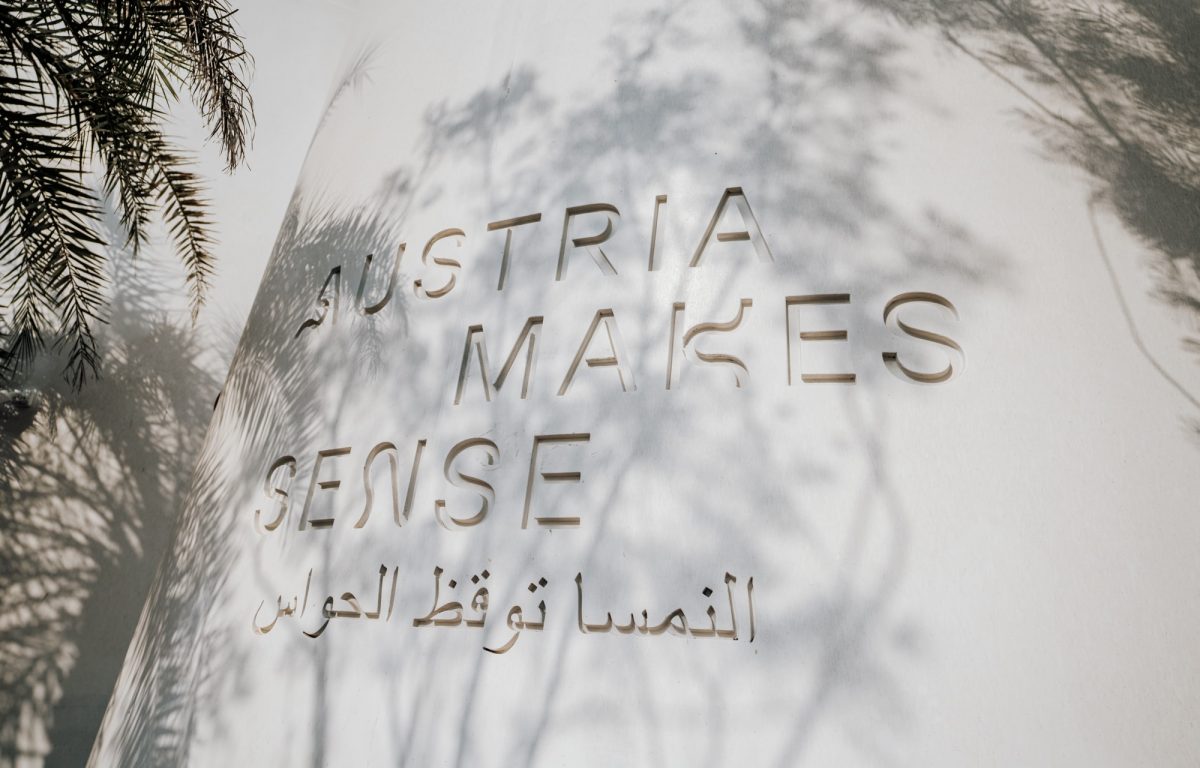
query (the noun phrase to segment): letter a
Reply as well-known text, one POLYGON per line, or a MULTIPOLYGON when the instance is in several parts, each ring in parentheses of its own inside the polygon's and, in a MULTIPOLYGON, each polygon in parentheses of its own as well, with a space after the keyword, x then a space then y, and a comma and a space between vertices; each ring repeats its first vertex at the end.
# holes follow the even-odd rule
POLYGON ((711 240, 714 232, 725 212, 727 203, 732 199, 736 205, 746 229, 716 233, 717 242, 751 241, 761 262, 773 262, 773 257, 742 188, 738 187, 731 187, 725 190, 702 239, 690 263, 690 268, 699 266, 705 251, 711 240))

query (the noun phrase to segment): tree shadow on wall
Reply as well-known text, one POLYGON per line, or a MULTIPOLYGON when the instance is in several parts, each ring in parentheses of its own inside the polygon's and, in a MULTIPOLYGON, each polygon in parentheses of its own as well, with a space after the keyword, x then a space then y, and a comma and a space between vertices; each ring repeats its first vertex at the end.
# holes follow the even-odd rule
MULTIPOLYGON (((743 155, 722 161, 723 178, 742 179, 748 164, 772 169, 754 188, 755 205, 771 211, 771 225, 777 232, 802 232, 805 238, 788 242, 789 279, 798 286, 853 285, 857 296, 872 296, 931 277, 1002 290, 1006 283, 1006 259, 972 240, 969 233, 933 209, 913 218, 894 210, 874 184, 880 160, 875 142, 899 74, 892 65, 897 46, 887 33, 846 29, 843 9, 828 3, 762 2, 729 6, 745 56, 754 61, 768 109, 744 110, 725 104, 743 155), (899 254, 891 268, 856 266, 851 255, 871 241, 892 243, 899 254), (848 257, 830 265, 828 250, 848 257), (826 108, 849 100, 854 109, 826 108)), ((812 659, 811 674, 777 682, 804 691, 774 762, 782 766, 796 763, 823 727, 843 730, 862 754, 880 765, 901 760, 895 741, 905 726, 905 697, 893 665, 918 660, 921 632, 891 605, 905 573, 908 520, 888 472, 889 441, 885 373, 866 371, 842 402, 856 439, 838 458, 785 450, 777 436, 797 415, 785 406, 738 420, 731 428, 760 450, 742 502, 746 510, 764 510, 780 536, 794 537, 800 549, 825 563, 827 580, 778 611, 802 617, 789 657, 812 659), (858 481, 839 474, 840 459, 852 457, 873 468, 847 513, 854 534, 842 546, 819 540, 820 512, 802 497, 796 478, 812 486, 844 486, 858 481), (863 552, 868 542, 885 541, 883 563, 863 552)), ((488 190, 490 211, 523 212, 540 199, 584 203, 599 189, 637 189, 646 181, 669 179, 710 151, 695 119, 722 80, 720 56, 670 77, 662 65, 697 47, 686 26, 688 3, 649 12, 610 32, 608 50, 616 80, 588 101, 560 102, 541 88, 537 71, 523 67, 459 103, 440 103, 428 109, 421 146, 478 162, 477 184, 488 190)), ((456 765, 471 765, 495 748, 475 739, 470 724, 481 717, 475 695, 494 660, 481 652, 470 662, 469 691, 459 712, 439 692, 438 671, 462 662, 441 646, 417 658, 407 656, 378 669, 380 678, 393 680, 390 719, 402 765, 420 765, 436 754, 440 723, 458 723, 456 765), (403 690, 424 690, 420 707, 405 708, 403 690)), ((596 713, 570 710, 568 664, 585 667, 586 650, 560 636, 546 659, 546 680, 529 682, 521 701, 536 702, 534 718, 512 728, 529 736, 500 762, 513 765, 537 765, 547 733, 592 726, 596 713)), ((722 435, 700 432, 680 400, 670 400, 623 438, 629 455, 589 482, 588 509, 610 510, 629 503, 626 490, 643 471, 637 452, 666 433, 680 446, 722 443, 722 435)), ((703 482, 678 487, 679 504, 692 511, 696 561, 746 556, 752 563, 765 548, 761 529, 750 526, 730 532, 727 509, 713 503, 703 482)), ((597 516, 581 571, 604 572, 603 551, 622 551, 620 582, 653 583, 661 553, 673 547, 672 531, 634 536, 609 527, 607 516, 597 516)), ((685 705, 654 700, 651 652, 635 642, 628 647, 627 664, 647 671, 628 695, 645 735, 646 760, 669 765, 668 748, 656 726, 666 709, 685 705)), ((427 155, 419 167, 398 169, 382 195, 398 194, 414 201, 430 191, 419 181, 436 176, 427 155)), ((499 547, 516 547, 492 526, 476 528, 466 561, 483 562, 499 547)), ((655 456, 655 472, 663 477, 691 477, 696 470, 690 453, 655 456)), ((696 709, 709 725, 711 765, 722 765, 723 713, 696 709)), ((519 309, 536 306, 536 286, 509 285, 500 301, 519 309)), ((648 337, 631 351, 635 370, 661 355, 660 339, 648 337)), ((521 405, 497 400, 490 407, 500 425, 521 423, 521 405)), ((622 212, 621 226, 649 232, 648 211, 622 212)), ((660 320, 649 311, 621 321, 651 327, 660 320)), ((659 307, 649 284, 642 284, 642 307, 659 307)), ((508 605, 518 594, 493 592, 493 604, 508 605)), ((715 687, 717 670, 691 670, 715 687)), ((521 549, 522 557, 535 558, 543 545, 521 549)), ((699 233, 670 232, 674 239, 691 240, 699 233)), ((759 578, 787 580, 786 573, 761 573, 759 578)), ((763 660, 786 669, 783 657, 763 660)), ((719 288, 732 307, 737 297, 719 288)), ((863 308, 861 323, 875 322, 863 308)))
MULTIPOLYGON (((695 120, 730 63, 701 49, 688 30, 689 3, 642 15, 611 31, 608 47, 615 79, 585 100, 563 100, 546 91, 535 67, 518 67, 501 81, 462 100, 431 106, 411 164, 398 166, 364 206, 348 212, 307 196, 303 181, 289 209, 252 314, 257 329, 239 345, 169 556, 154 586, 113 706, 107 748, 134 764, 186 763, 191 724, 202 714, 219 731, 226 716, 220 697, 232 695, 249 660, 223 653, 219 628, 227 623, 213 597, 226 589, 232 554, 214 543, 232 539, 230 525, 249 532, 250 489, 262 489, 262 459, 333 444, 354 387, 379 386, 373 397, 401 404, 428 382, 416 363, 390 382, 372 379, 384 343, 399 344, 409 332, 405 306, 397 296, 386 321, 353 316, 348 343, 288 346, 333 265, 343 265, 343 306, 353 300, 355 269, 365 255, 393 249, 406 212, 482 188, 497 216, 527 211, 540 201, 587 202, 597 189, 629 190, 666 180, 713 153, 695 120), (456 162, 474 168, 460 178, 446 170, 456 162)), ((739 502, 823 569, 820 580, 775 607, 781 615, 798 617, 794 642, 779 651, 762 650, 764 665, 793 671, 776 682, 791 693, 781 745, 770 761, 790 766, 826 727, 849 734, 854 747, 876 763, 898 761, 907 705, 897 667, 920 662, 920 630, 893 605, 906 570, 908 523, 886 463, 892 447, 884 371, 865 371, 841 401, 853 439, 829 451, 788 449, 778 435, 798 423, 798 411, 784 403, 753 410, 719 434, 702 431, 683 400, 671 398, 621 436, 631 450, 583 489, 589 509, 608 510, 629 503, 630 489, 659 477, 692 477, 695 456, 687 451, 663 457, 653 469, 635 461, 639 450, 667 433, 682 447, 737 439, 760 447, 739 502), (821 537, 822 515, 799 480, 810 488, 857 488, 848 509, 838 509, 852 535, 837 543, 821 537), (865 477, 847 477, 841 468, 851 464, 871 468, 865 477)), ((847 27, 836 2, 725 3, 741 52, 753 64, 759 91, 730 108, 733 138, 750 155, 715 160, 715 175, 740 181, 751 164, 763 170, 753 186, 756 207, 770 211, 774 231, 805 234, 788 245, 789 278, 799 287, 850 284, 859 295, 873 297, 930 278, 998 289, 1005 284, 1005 260, 933 209, 914 216, 896 211, 876 185, 879 131, 896 84, 892 37, 876 25, 847 27), (848 256, 881 241, 895 251, 889 267, 848 256)), ((429 765, 455 722, 455 764, 469 765, 490 755, 471 725, 481 718, 473 692, 491 683, 488 654, 464 662, 444 643, 427 654, 397 653, 381 660, 374 678, 389 690, 379 727, 404 765, 429 765), (469 695, 461 696, 438 676, 462 669, 469 695)), ((595 714, 571 709, 572 669, 588 668, 594 650, 563 635, 546 638, 545 675, 522 690, 520 737, 502 763, 531 766, 543 758, 547 734, 592 727, 595 714)), ((313 695, 277 727, 289 729, 288 745, 313 740, 311 750, 279 759, 324 766, 336 754, 335 709, 361 706, 352 690, 330 691, 330 637, 320 638, 275 674, 311 678, 313 695)), ((729 525, 729 510, 713 502, 702 483, 678 484, 678 504, 693 511, 695 560, 710 563, 733 557, 780 570, 754 574, 764 581, 787 582, 794 577, 769 561, 762 527, 729 525)), ((576 532, 587 541, 581 571, 653 584, 661 553, 675 544, 671 530, 641 531, 636 537, 597 514, 594 525, 576 532), (629 555, 619 571, 605 557, 617 549, 629 555)), ((709 724, 708 764, 728 762, 720 744, 737 727, 729 712, 658 700, 647 672, 631 693, 647 758, 669 763, 662 723, 673 707, 689 706, 709 724)), ((516 543, 492 521, 470 531, 461 562, 483 562, 500 547, 536 558, 547 539, 530 536, 516 543)), ((497 432, 524 430, 529 412, 509 399, 492 403, 497 432)), ((498 301, 514 311, 537 306, 544 284, 511 285, 498 301)), ((660 324, 658 300, 647 280, 639 285, 642 313, 621 320, 651 328, 660 324)), ((327 115, 362 78, 369 56, 357 61, 331 100, 327 115)), ((630 352, 636 370, 663 352, 651 333, 630 352)), ((646 671, 656 659, 644 643, 633 642, 625 660, 646 671)), ((575 402, 554 402, 543 416, 551 423, 570 423, 575 402)), ((620 225, 648 232, 648 211, 632 211, 620 225)), ((719 669, 694 671, 703 687, 718 688, 719 669)), ((492 594, 494 605, 511 604, 522 584, 492 594)), ((874 312, 856 304, 856 323, 878 324, 874 312)), ((329 560, 328 545, 311 538, 318 565, 329 560)), ((268 595, 278 588, 265 576, 252 585, 268 595)), ((675 241, 693 240, 699 233, 669 231, 675 241)), ((716 290, 728 304, 739 298, 723 287, 716 290)), ((370 562, 366 545, 354 558, 370 562)))
MULTIPOLYGON (((383 254, 395 248, 395 219, 374 208, 342 212, 326 200, 307 198, 298 190, 288 205, 253 311, 255 331, 242 336, 225 382, 169 550, 158 571, 130 649, 129 659, 104 720, 120 724, 104 727, 91 757, 119 754, 135 765, 186 765, 196 712, 224 714, 221 702, 251 660, 231 650, 211 618, 226 608, 219 600, 231 577, 235 554, 228 543, 249 521, 230 500, 229 488, 260 488, 262 467, 241 457, 277 456, 326 439, 324 397, 329 389, 373 382, 384 343, 405 334, 404 297, 394 297, 386 318, 363 318, 356 326, 353 344, 322 346, 320 355, 297 354, 280 340, 295 342, 302 319, 318 316, 317 290, 329 276, 331 265, 341 265, 339 304, 348 305, 354 300, 358 266, 366 254, 383 254)), ((328 117, 345 95, 366 80, 370 51, 354 62, 330 98, 324 114, 328 117)), ((327 661, 320 645, 304 660, 322 685, 327 661)), ((323 736, 310 756, 314 764, 324 764, 323 736)), ((341 322, 331 293, 327 324, 341 322)), ((323 718, 314 713, 315 733, 322 734, 323 718)))
POLYGON ((1151 266, 1160 298, 1187 316, 1193 334, 1183 338, 1183 346, 1200 357, 1200 168, 1200 6, 1189 0, 1120 0, 1099 5, 1022 0, 863 0, 866 4, 885 8, 907 23, 937 29, 949 43, 1016 90, 1026 101, 1025 117, 1051 153, 1088 173, 1095 189, 1089 204, 1098 253, 1110 278, 1136 347, 1158 373, 1198 410, 1200 397, 1181 383, 1148 350, 1127 307, 1096 223, 1095 205, 1109 210, 1153 252, 1151 266))
MULTIPOLYGON (((101 332, 104 354, 103 376, 80 393, 68 390, 53 370, 37 371, 14 385, 37 386, 40 408, 0 421, 0 606, 0 760, 23 764, 78 765, 85 763, 158 561, 166 547, 171 521, 185 494, 202 433, 210 417, 217 384, 197 362, 201 351, 188 326, 163 315, 162 302, 178 290, 152 262, 134 265, 128 253, 110 253, 112 291, 108 322, 101 332)), ((120 227, 111 211, 107 223, 114 234, 120 227)))

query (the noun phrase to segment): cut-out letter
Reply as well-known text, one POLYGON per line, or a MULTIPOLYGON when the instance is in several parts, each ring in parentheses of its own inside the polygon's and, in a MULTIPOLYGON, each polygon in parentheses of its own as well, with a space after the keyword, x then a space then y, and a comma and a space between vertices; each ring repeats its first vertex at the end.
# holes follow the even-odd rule
POLYGON ((365 295, 369 272, 374 256, 373 254, 367 254, 361 275, 357 293, 356 302, 360 312, 366 317, 376 313, 386 306, 392 298, 395 284, 406 245, 401 242, 393 259, 392 266, 388 278, 387 286, 381 298, 372 304, 367 305, 365 295))
POLYGON ((524 373, 522 378, 521 399, 527 399, 536 366, 537 346, 543 322, 541 315, 528 318, 516 340, 499 374, 493 383, 490 377, 486 341, 482 325, 469 326, 458 378, 454 402, 457 406, 462 400, 474 358, 479 368, 486 402, 490 402, 494 393, 501 390, 518 359, 522 348, 526 346, 524 373))
MULTIPOLYGON (((541 471, 538 461, 539 446, 546 443, 584 443, 590 440, 590 433, 571 433, 565 434, 537 435, 533 440, 522 522, 522 529, 527 528, 533 502, 534 492, 538 479, 546 483, 578 483, 583 480, 580 471, 541 471)), ((549 527, 559 527, 578 526, 581 518, 572 516, 534 516, 538 525, 549 527)))
POLYGON ((390 442, 379 443, 370 452, 363 466, 363 482, 366 499, 363 513, 353 527, 361 528, 365 525, 373 509, 374 501, 374 491, 371 479, 371 473, 375 460, 381 453, 386 454, 389 462, 393 515, 396 526, 402 526, 410 517, 420 463, 426 440, 421 438, 416 444, 406 497, 402 508, 399 499, 399 455, 396 446, 390 442))
POLYGON ((920 302, 941 306, 957 319, 957 310, 949 300, 939 295, 926 292, 909 292, 900 294, 888 302, 883 311, 884 323, 897 335, 903 334, 941 346, 947 355, 948 361, 946 367, 937 371, 925 372, 914 369, 901 362, 897 352, 883 352, 882 357, 886 368, 900 379, 921 384, 946 383, 965 369, 965 354, 958 343, 946 336, 912 326, 899 319, 897 309, 906 304, 920 302))
POLYGON ((661 225, 662 219, 661 212, 668 200, 668 196, 664 194, 656 196, 651 231, 648 271, 656 271, 660 267, 656 262, 656 257, 658 249, 661 243, 661 225))
POLYGON ((266 531, 273 531, 283 523, 287 513, 290 486, 296 475, 296 459, 288 454, 278 459, 271 465, 266 474, 264 490, 268 499, 278 504, 278 511, 274 520, 269 523, 262 523, 262 510, 255 510, 255 523, 266 531), (273 479, 278 471, 285 467, 289 468, 285 487, 273 479))
POLYGON ((793 367, 800 368, 800 381, 807 383, 855 383, 856 373, 829 373, 804 372, 801 357, 801 342, 846 342, 848 338, 848 331, 844 329, 799 331, 795 352, 793 352, 793 340, 797 337, 793 333, 792 313, 794 307, 834 304, 850 304, 850 294, 817 294, 813 295, 790 296, 785 298, 787 367, 787 379, 790 386, 793 382, 793 367))
MULTIPOLYGON (((543 322, 542 316, 534 316, 529 318, 523 327, 494 383, 494 391, 499 392, 502 388, 519 356, 520 349, 528 342, 520 398, 527 398, 536 366, 537 345, 543 322)), ((480 343, 483 344, 482 330, 480 336, 480 343)))
POLYGON ((624 353, 613 310, 609 309, 602 309, 597 311, 582 341, 558 392, 558 396, 566 395, 580 364, 584 359, 598 329, 602 324, 605 330, 603 338, 607 340, 609 354, 602 357, 587 357, 586 362, 589 367, 616 367, 622 390, 626 392, 635 391, 636 387, 632 370, 624 353))
POLYGON ((454 467, 457 458, 464 452, 473 448, 481 448, 484 452, 487 466, 493 465, 500 455, 498 447, 493 441, 479 437, 465 440, 455 445, 448 454, 444 466, 444 476, 455 487, 474 490, 480 496, 481 504, 475 514, 465 518, 455 517, 445 510, 446 502, 443 498, 435 501, 435 514, 440 524, 449 530, 458 527, 471 527, 483 521, 495 500, 494 488, 488 483, 477 477, 469 475, 454 467))
MULTIPOLYGON (((413 280, 413 290, 419 298, 435 299, 444 296, 454 289, 457 273, 462 266, 457 260, 443 257, 433 257, 433 264, 450 268, 450 274, 447 280, 441 287, 434 289, 426 289, 423 284, 423 279, 413 280)), ((463 230, 456 228, 448 228, 433 235, 427 243, 422 253, 421 261, 423 265, 428 266, 430 253, 436 243, 450 237, 454 237, 456 246, 461 247, 465 237, 463 230)))
MULTIPOLYGON (((679 384, 683 361, 687 356, 688 349, 700 335, 719 332, 723 333, 735 331, 742 323, 746 309, 752 306, 752 300, 748 298, 740 300, 737 314, 733 320, 724 323, 712 322, 700 323, 685 330, 685 304, 681 302, 674 303, 670 332, 670 345, 668 359, 666 389, 671 389, 679 384)), ((736 387, 741 388, 748 384, 749 374, 747 366, 740 358, 727 353, 707 353, 693 347, 695 356, 701 362, 728 366, 732 368, 736 387)))
POLYGON ((716 233, 717 242, 751 241, 760 262, 773 262, 773 257, 746 197, 741 187, 730 187, 723 193, 711 220, 690 263, 691 268, 699 266, 716 228, 722 219, 729 201, 733 200, 742 219, 744 229, 716 233))
POLYGON ((474 350, 482 382, 485 400, 490 403, 492 396, 492 389, 484 334, 482 324, 469 326, 461 362, 454 402, 455 406, 461 402, 470 370, 474 350))
POLYGON ((340 275, 341 269, 340 265, 332 268, 317 296, 317 310, 315 316, 306 319, 299 327, 294 338, 298 338, 305 330, 318 327, 329 317, 331 324, 335 324, 340 304, 340 275), (330 307, 332 303, 332 315, 330 315, 330 307), (331 291, 332 300, 328 295, 331 291))
POLYGON ((505 288, 512 258, 512 251, 513 229, 522 225, 539 222, 541 218, 541 212, 509 219, 492 222, 487 225, 487 231, 506 230, 505 243, 502 258, 497 290, 501 291, 505 288))
POLYGON ((617 207, 606 203, 595 203, 579 206, 569 207, 565 210, 563 229, 555 281, 563 281, 567 270, 567 247, 572 220, 577 216, 594 213, 601 213, 605 215, 605 226, 602 232, 591 236, 570 238, 570 242, 577 248, 585 249, 602 272, 607 275, 617 275, 616 270, 599 245, 607 241, 612 234, 614 226, 620 215, 617 207))
POLYGON ((362 528, 368 520, 374 504, 374 491, 371 479, 371 471, 375 460, 381 453, 387 456, 390 470, 391 490, 392 503, 395 517, 399 522, 400 514, 399 491, 399 459, 396 446, 390 442, 383 442, 376 445, 369 453, 363 467, 363 485, 366 499, 363 513, 353 527, 362 528))
POLYGON ((318 451, 298 530, 303 531, 308 527, 317 528, 328 528, 334 525, 334 517, 310 519, 311 504, 318 489, 324 491, 336 491, 342 483, 339 479, 320 480, 322 465, 325 460, 347 455, 351 453, 351 447, 345 447, 318 451))

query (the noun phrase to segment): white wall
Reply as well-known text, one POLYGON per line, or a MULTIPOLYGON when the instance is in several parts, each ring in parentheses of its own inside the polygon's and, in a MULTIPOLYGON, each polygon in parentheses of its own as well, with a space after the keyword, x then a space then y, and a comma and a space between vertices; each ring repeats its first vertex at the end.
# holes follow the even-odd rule
POLYGON ((160 240, 134 263, 116 247, 109 323, 101 332, 106 355, 102 378, 79 393, 71 392, 48 361, 28 383, 42 393, 42 412, 4 423, 1 554, 4 618, 0 624, 0 766, 80 765, 86 760, 142 606, 188 486, 203 436, 312 134, 331 92, 344 46, 341 40, 347 7, 338 3, 302 2, 256 2, 238 12, 241 30, 256 61, 252 86, 258 126, 246 167, 231 175, 221 174, 220 160, 191 106, 182 104, 171 130, 181 146, 197 150, 197 169, 208 179, 220 266, 207 305, 195 327, 189 323, 181 272, 169 247, 160 240))
MULTIPOLYGON (((260 84, 260 165, 214 188, 229 256, 204 333, 240 324, 267 250, 274 249, 185 503, 92 752, 93 764, 363 764, 1194 765, 1198 681, 1196 403, 1200 374, 1181 343, 1195 328, 1156 296, 1167 257, 1113 200, 1138 192, 1081 168, 1054 134, 1030 124, 1028 98, 926 27, 851 3, 410 4, 379 0, 347 9, 247 9, 246 30, 264 79, 268 50, 279 50, 273 85, 260 84), (588 621, 645 608, 656 618, 681 605, 693 626, 705 624, 702 585, 722 594, 724 572, 755 579, 757 637, 749 643, 747 606, 738 592, 739 641, 578 632, 574 575, 584 575, 588 621), (939 354, 891 336, 880 322, 887 299, 903 291, 933 291, 952 299, 960 316, 912 315, 963 344, 967 368, 949 383, 918 387, 886 372, 879 353, 897 347, 913 365, 937 365, 939 354), (494 374, 529 316, 545 318, 530 397, 519 399, 514 378, 488 403, 472 378, 460 405, 452 404, 468 326, 484 326, 494 374), (851 303, 804 315, 814 327, 849 328, 848 354, 800 346, 803 366, 850 366, 854 385, 788 383, 786 295, 845 292, 851 303), (736 332, 702 337, 700 349, 740 356, 751 376, 739 389, 729 368, 688 357, 679 385, 665 388, 673 302, 687 303, 687 323, 730 321, 741 298, 754 301, 736 332), (589 443, 551 450, 552 469, 582 467, 582 483, 539 488, 542 513, 579 514, 578 528, 521 528, 533 435, 587 431, 589 443), (584 251, 573 252, 564 281, 554 280, 566 205, 612 202, 622 213, 607 252, 619 275, 604 277, 584 251), (442 462, 455 442, 475 435, 495 442, 499 455, 489 468, 462 458, 496 489, 487 517, 476 527, 440 526, 436 499, 462 518, 478 498, 446 482, 442 462), (687 266, 724 188, 743 187, 775 257, 764 265, 747 243, 722 243, 696 270, 687 266), (624 391, 613 367, 582 365, 569 393, 556 394, 595 310, 612 308, 636 391, 624 391), (485 628, 413 626, 431 607, 434 565, 444 568, 441 598, 470 602, 469 576, 490 569, 491 606, 485 628), (383 440, 397 445, 401 506, 416 439, 427 439, 409 520, 395 525, 384 460, 373 464, 374 507, 364 527, 363 460, 383 440), (363 257, 389 254, 408 243, 398 287, 387 307, 368 318, 355 311, 363 257), (394 615, 375 621, 335 618, 317 640, 325 598, 351 591, 371 610, 379 563, 398 575, 394 615), (272 532, 255 525, 269 465, 284 454, 297 458, 286 523, 272 532), (426 239, 448 226, 466 231, 464 247, 434 251, 462 262, 453 292, 422 300, 411 283, 441 284, 448 270, 419 262, 426 239), (543 219, 517 237, 508 287, 495 290, 503 236, 486 223, 538 211, 543 219), (295 337, 332 267, 343 268, 339 315, 295 337), (486 654, 510 637, 503 618, 515 602, 532 618, 542 596, 549 607, 544 632, 525 632, 506 655, 486 654), (655 195, 668 194, 658 272, 645 271, 655 195), (317 480, 341 479, 337 491, 311 485, 317 451, 345 447, 317 480), (310 487, 317 514, 337 517, 332 529, 299 528, 310 487), (276 600, 297 605, 264 635, 253 630, 276 600), (525 588, 539 575, 549 581, 534 597, 525 588)), ((1046 86, 1035 97, 1068 120, 1087 120, 1068 93, 1046 86)), ((124 487, 121 456, 91 488, 124 487)), ((132 616, 113 613, 100 623, 129 631, 132 616)), ((989 41, 962 32, 968 51, 989 41)))
MULTIPOLYGON (((376 4, 366 7, 353 49, 367 52, 318 132, 249 321, 161 582, 154 589, 92 757, 96 764, 206 763, 474 765, 695 764, 1194 764, 1198 696, 1194 404, 1162 372, 1193 393, 1200 382, 1178 339, 1189 330, 1149 296, 1143 263, 1156 257, 1112 217, 1092 180, 1019 116, 1026 97, 926 29, 841 2, 804 4, 376 4), (930 347, 897 341, 881 324, 886 301, 902 291, 936 291, 959 307, 957 322, 926 308, 907 319, 950 335, 966 349, 967 369, 949 383, 920 387, 887 373, 880 353, 893 348, 919 368, 942 360, 930 347), (694 627, 706 625, 704 585, 722 591, 725 572, 737 575, 738 640, 579 632, 574 577, 582 573, 589 622, 648 609, 652 623, 679 605, 694 627), (852 302, 804 316, 810 328, 849 328, 849 353, 828 358, 801 342, 801 364, 854 369, 854 385, 787 383, 785 296, 847 292, 852 302), (474 377, 453 404, 468 327, 485 328, 494 375, 528 316, 545 318, 528 399, 510 382, 488 403, 474 377), (699 350, 741 357, 752 375, 739 389, 730 368, 687 354, 680 384, 666 388, 673 303, 686 302, 688 324, 731 321, 742 298, 753 301, 737 331, 702 337, 699 350), (554 279, 567 205, 613 203, 622 216, 605 250, 619 274, 604 276, 584 251, 573 251, 564 280, 554 279), (688 266, 723 189, 743 187, 775 256, 766 264, 746 242, 720 243, 697 269, 688 266), (540 487, 533 515, 579 515, 577 528, 521 527, 534 435, 587 432, 588 444, 548 449, 549 470, 582 469, 582 482, 540 487), (567 394, 557 392, 596 309, 614 311, 627 370, 584 364, 567 394), (365 317, 355 294, 366 254, 391 254, 408 243, 396 289, 384 310, 365 317), (374 502, 363 491, 363 468, 373 446, 395 444, 401 512, 417 440, 426 439, 409 518, 396 525, 385 460, 373 464, 374 502), (439 601, 470 602, 485 568, 491 601, 485 627, 413 625, 439 601), (448 226, 467 232, 461 249, 445 241, 432 253, 461 263, 452 292, 423 299, 451 270, 420 259, 425 241, 448 226), (504 236, 486 223, 539 211, 543 220, 518 236, 507 287, 496 290, 504 236), (514 603, 532 618, 541 596, 549 607, 543 632, 525 631, 506 655, 487 654, 513 635, 503 618, 514 603), (342 268, 341 300, 318 327, 297 333, 331 268, 342 268), (476 511, 479 497, 446 481, 454 466, 495 488, 478 526, 447 523, 476 511), (659 271, 646 271, 654 196, 668 194, 659 271), (263 529, 277 509, 263 491, 273 461, 296 457, 268 479, 290 495, 279 529, 263 529), (1110 259, 1147 350, 1133 342, 1104 261, 1110 259), (475 436, 496 446, 491 464, 476 447, 446 469, 452 445, 475 436), (754 576, 758 636, 750 643, 747 581, 754 576), (331 528, 305 528, 304 513, 336 518, 331 528), (375 573, 398 579, 394 605, 375 573), (339 611, 318 639, 327 599, 339 611), (363 619, 378 595, 387 617, 363 619), (315 476, 318 451, 335 451, 315 476)), ((1050 108, 1083 120, 1065 94, 1046 88, 1050 108)))

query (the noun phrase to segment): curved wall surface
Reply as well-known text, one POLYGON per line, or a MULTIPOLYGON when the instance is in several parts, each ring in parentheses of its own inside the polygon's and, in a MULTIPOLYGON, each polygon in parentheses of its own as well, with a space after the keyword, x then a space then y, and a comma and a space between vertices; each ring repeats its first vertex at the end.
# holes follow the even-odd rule
POLYGON ((319 126, 225 386, 173 543, 142 617, 91 759, 94 765, 729 765, 1193 764, 1200 755, 1195 727, 1200 677, 1196 360, 1186 350, 1196 239, 1176 203, 1188 190, 1159 150, 1169 132, 1099 60, 1103 42, 1074 35, 1073 19, 989 4, 814 2, 364 4, 357 46, 319 126))

